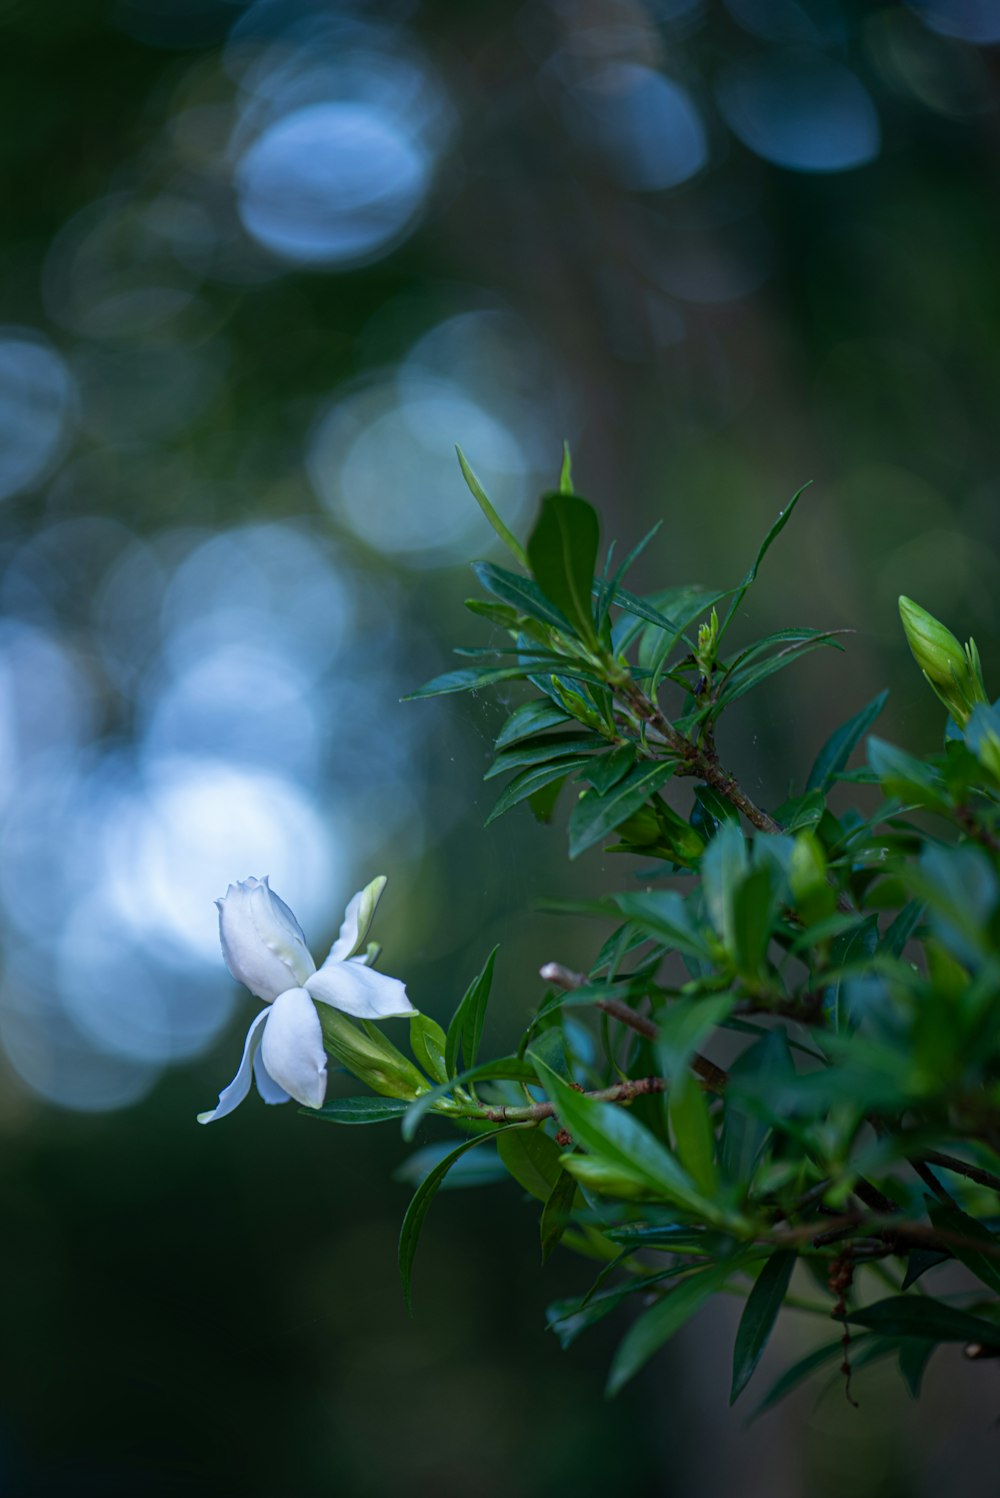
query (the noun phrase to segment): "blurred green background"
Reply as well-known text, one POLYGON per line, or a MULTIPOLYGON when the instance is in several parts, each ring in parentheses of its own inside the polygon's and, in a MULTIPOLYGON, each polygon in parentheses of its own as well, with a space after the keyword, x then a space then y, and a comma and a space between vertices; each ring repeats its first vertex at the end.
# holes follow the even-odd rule
MULTIPOLYGON (((562 1254, 539 1270, 534 1219, 513 1186, 442 1194, 419 1252, 414 1320, 405 1316, 393 1260, 408 1187, 390 1178, 406 1154, 394 1130, 335 1130, 256 1099, 208 1131, 193 1122, 233 1073, 252 1006, 220 963, 212 902, 232 880, 269 873, 321 956, 351 892, 383 869, 391 878, 376 932, 418 1006, 443 1019, 495 940, 502 942, 491 1039, 514 1037, 538 997, 541 961, 590 962, 595 933, 534 910, 539 899, 616 887, 633 871, 596 853, 567 868, 560 827, 538 828, 524 809, 484 833, 493 788, 480 785, 498 709, 477 699, 400 705, 400 695, 446 665, 450 644, 487 638, 460 608, 473 585, 465 564, 492 544, 453 462, 459 440, 510 524, 523 529, 569 438, 579 487, 626 546, 662 519, 635 586, 735 581, 782 503, 807 478, 815 484, 743 610, 748 631, 798 624, 855 628, 846 656, 813 656, 731 713, 721 747, 759 801, 777 806, 835 724, 887 682, 894 689, 883 733, 932 748, 941 716, 903 650, 894 600, 904 590, 978 642, 996 689, 1000 315, 996 0, 915 0, 904 6, 816 0, 426 0, 0 0, 0 142, 6 187, 0 270, 0 867, 1 1493, 19 1495, 477 1493, 872 1496, 995 1493, 997 1372, 938 1353, 919 1409, 875 1369, 860 1382, 861 1412, 815 1387, 750 1429, 724 1406, 734 1313, 710 1307, 615 1405, 600 1396, 617 1322, 563 1355, 543 1326, 546 1301, 587 1284, 587 1268, 562 1254)), ((758 1381, 806 1344, 791 1318, 758 1381)))

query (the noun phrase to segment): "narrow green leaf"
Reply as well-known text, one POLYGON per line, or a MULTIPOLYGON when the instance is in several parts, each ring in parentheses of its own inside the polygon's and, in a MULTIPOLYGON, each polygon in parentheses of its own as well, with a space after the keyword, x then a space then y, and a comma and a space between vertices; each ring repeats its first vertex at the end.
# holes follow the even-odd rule
POLYGON ((573 488, 571 452, 568 441, 564 440, 559 480, 559 492, 564 495, 573 494, 573 488))
POLYGON ((522 1189, 543 1203, 549 1200, 554 1186, 564 1172, 560 1162, 561 1149, 554 1140, 539 1128, 522 1128, 503 1135, 497 1144, 498 1152, 509 1173, 522 1189))
POLYGON ((571 622, 582 640, 592 646, 596 644, 595 626, 590 601, 599 544, 599 524, 596 512, 586 501, 573 494, 550 494, 543 498, 540 516, 528 541, 527 551, 531 572, 542 591, 571 622))
POLYGON ((733 992, 712 995, 683 997, 670 1004, 658 1017, 657 1058, 663 1074, 672 1080, 677 1078, 686 1068, 695 1051, 699 1050, 707 1037, 726 1020, 738 999, 733 992))
POLYGON ((689 1275, 635 1322, 619 1346, 612 1362, 606 1391, 609 1396, 615 1395, 644 1365, 725 1283, 737 1266, 735 1261, 725 1261, 689 1275))
POLYGON ((729 951, 735 951, 734 900, 737 889, 747 875, 749 864, 747 845, 739 826, 734 823, 728 823, 721 827, 707 848, 702 861, 702 877, 706 907, 715 930, 729 951))
POLYGON ((554 760, 594 751, 600 747, 601 741, 590 735, 569 732, 545 735, 541 738, 526 740, 515 746, 498 754, 484 776, 486 781, 502 774, 554 760))
POLYGON ((398 1250, 398 1258, 405 1302, 408 1309, 412 1311, 411 1284, 413 1263, 422 1227, 436 1192, 453 1164, 469 1150, 487 1139, 492 1139, 514 1125, 507 1125, 488 1134, 477 1135, 462 1142, 432 1169, 417 1189, 408 1206, 401 1228, 398 1250))
POLYGON ((534 1062, 538 1078, 554 1105, 560 1122, 573 1137, 575 1142, 625 1174, 636 1178, 648 1188, 681 1205, 716 1216, 715 1209, 700 1196, 686 1172, 658 1140, 622 1107, 593 1100, 573 1090, 536 1056, 534 1062))
POLYGON ((516 776, 504 789, 483 825, 488 826, 521 802, 533 796, 552 781, 559 780, 587 766, 589 759, 585 756, 577 755, 564 760, 552 761, 527 769, 516 776))
POLYGON ((735 590, 732 602, 719 628, 718 639, 722 638, 739 608, 746 593, 756 579, 760 566, 768 551, 791 517, 802 495, 809 486, 808 482, 798 490, 778 516, 767 533, 758 551, 754 561, 743 581, 735 590))
POLYGON ((469 489, 490 525, 522 566, 528 567, 527 557, 524 549, 500 518, 488 497, 478 478, 468 463, 460 446, 456 445, 456 451, 462 474, 469 489))
POLYGON ((842 650, 843 646, 833 637, 835 631, 829 631, 797 644, 792 644, 765 660, 756 662, 735 672, 727 678, 714 702, 713 713, 717 713, 737 700, 769 677, 818 649, 828 647, 842 650))
POLYGON ((843 1357, 843 1343, 838 1339, 814 1349, 800 1359, 779 1377, 766 1395, 756 1407, 750 1418, 751 1422, 776 1405, 817 1369, 839 1356, 843 1357))
MULTIPOLYGON (((438 1190, 447 1190, 496 1185, 507 1180, 507 1172, 495 1150, 489 1149, 464 1156, 453 1164, 439 1186, 438 1190)), ((451 1141, 425 1145, 410 1155, 392 1172, 392 1180, 417 1188, 455 1147, 451 1141)))
POLYGON ((566 1230, 577 1192, 577 1183, 570 1173, 562 1169, 545 1203, 541 1216, 540 1226, 541 1256, 544 1264, 566 1230))
POLYGON ((934 1340, 923 1341, 915 1339, 907 1339, 899 1343, 899 1366, 901 1374, 913 1399, 919 1398, 923 1376, 930 1358, 937 1349, 938 1344, 934 1340))
POLYGON ((586 778, 598 796, 604 796, 617 784, 634 765, 636 756, 636 746, 631 743, 625 743, 591 761, 586 778))
POLYGON ((702 961, 710 956, 709 949, 701 935, 693 927, 686 902, 677 892, 670 889, 614 895, 615 903, 629 921, 651 938, 662 943, 670 950, 675 950, 702 961))
POLYGON ((445 1058, 446 1036, 441 1026, 428 1015, 416 1014, 410 1019, 410 1046, 416 1060, 435 1083, 441 1084, 447 1082, 448 1074, 445 1058))
POLYGON ((445 1064, 448 1075, 453 1078, 458 1069, 459 1048, 462 1053, 466 1069, 475 1068, 485 1020, 485 1014, 492 984, 497 945, 490 953, 480 974, 473 980, 459 1004, 447 1030, 445 1050, 445 1064))
POLYGON ((925 1295, 897 1295, 849 1312, 843 1319, 871 1329, 883 1336, 913 1337, 941 1342, 971 1342, 993 1344, 1000 1342, 1000 1324, 966 1312, 925 1295))
POLYGON ((524 738, 531 737, 549 728, 564 726, 571 721, 563 710, 548 700, 533 700, 519 706, 505 722, 495 742, 495 749, 499 751, 524 738))
POLYGON ((674 763, 659 761, 640 765, 621 780, 603 797, 592 791, 585 792, 571 812, 569 824, 569 856, 573 859, 606 836, 641 808, 675 772, 674 763))
POLYGON ((320 1109, 304 1108, 299 1111, 307 1116, 340 1124, 372 1124, 400 1118, 411 1104, 406 1100, 372 1096, 329 1099, 320 1109))
POLYGON ((940 776, 930 765, 874 736, 868 740, 868 757, 870 765, 887 791, 908 801, 935 809, 947 807, 946 787, 940 776))
POLYGON ((821 749, 810 772, 806 790, 827 790, 846 767, 852 753, 882 712, 888 697, 888 691, 883 690, 853 717, 834 732, 821 749))
POLYGON ((472 564, 472 569, 483 587, 503 601, 512 605, 521 612, 563 633, 572 633, 572 627, 566 617, 532 580, 490 563, 480 562, 472 564))
POLYGON ((952 1255, 947 1252, 917 1247, 910 1250, 907 1260, 907 1267, 901 1288, 905 1291, 929 1270, 943 1263, 951 1261, 952 1255))
POLYGON ((668 1113, 678 1159, 700 1192, 707 1197, 713 1197, 717 1191, 718 1179, 715 1163, 715 1137, 713 1124, 705 1096, 695 1076, 688 1071, 676 1077, 670 1089, 668 1100, 668 1113))
POLYGON ((452 693, 478 690, 504 681, 527 678, 538 667, 526 664, 501 667, 475 667, 463 668, 440 675, 413 692, 404 695, 401 701, 412 701, 452 693))
MULTIPOLYGON (((1000 1239, 975 1218, 963 1212, 956 1206, 948 1207, 936 1199, 927 1197, 927 1205, 931 1222, 937 1230, 948 1235, 945 1241, 955 1258, 965 1265, 979 1280, 995 1293, 1000 1293, 1000 1239)), ((1000 1342, 1000 1325, 995 1336, 1000 1342)))
POLYGON ((761 867, 751 871, 737 886, 733 895, 732 909, 733 953, 738 971, 752 981, 759 977, 767 952, 775 922, 780 911, 777 885, 770 869, 761 867))
POLYGON ((901 909, 881 938, 878 950, 894 957, 901 957, 906 946, 923 919, 925 907, 921 900, 910 900, 901 909))
POLYGON ((766 1345, 786 1295, 796 1260, 796 1254, 789 1250, 777 1250, 765 1263, 748 1296, 735 1339, 730 1405, 734 1403, 751 1378, 766 1345))

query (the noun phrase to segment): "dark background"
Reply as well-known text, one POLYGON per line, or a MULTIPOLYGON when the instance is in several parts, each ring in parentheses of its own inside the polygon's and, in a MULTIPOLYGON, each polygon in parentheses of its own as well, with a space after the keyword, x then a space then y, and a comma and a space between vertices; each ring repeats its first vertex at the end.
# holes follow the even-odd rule
MULTIPOLYGON (((391 878, 376 932, 418 1006, 444 1019, 493 942, 502 942, 490 1042, 512 1038, 538 998, 541 961, 590 962, 598 938, 580 923, 538 914, 537 900, 617 887, 632 870, 596 852, 567 867, 560 827, 538 828, 523 809, 484 832, 494 787, 479 783, 500 709, 479 699, 400 705, 400 695, 446 665, 449 645, 488 637, 460 608, 492 538, 463 489, 451 449, 460 440, 509 523, 524 529, 569 437, 579 486, 626 548, 662 518, 635 585, 734 582, 782 503, 807 478, 814 484, 739 620, 748 633, 791 624, 854 628, 846 655, 814 655, 731 713, 721 747, 759 801, 777 806, 833 727, 887 682, 894 690, 882 733, 930 749, 941 717, 904 651, 894 601, 903 590, 980 642, 988 681, 997 682, 998 397, 1000 393, 997 73, 1000 12, 987 0, 856 6, 828 0, 529 0, 524 5, 267 0, 3 0, 0 6, 0 147, 6 196, 0 243, 0 909, 5 951, 0 1006, 0 1491, 13 1495, 466 1493, 915 1495, 995 1492, 997 1373, 938 1352, 919 1408, 879 1369, 859 1379, 860 1413, 819 1384, 749 1430, 725 1405, 735 1305, 712 1307, 613 1405, 600 1392, 620 1319, 563 1354, 543 1327, 546 1302, 587 1284, 587 1267, 562 1254, 538 1269, 535 1219, 513 1186, 441 1194, 419 1250, 414 1320, 405 1316, 393 1256, 408 1187, 390 1178, 406 1153, 394 1130, 337 1131, 256 1099, 206 1131, 193 1122, 233 1073, 252 1008, 219 962, 211 900, 232 880, 269 872, 321 956, 351 892, 383 869, 391 878)), ((790 1313, 758 1382, 808 1346, 812 1332, 790 1313)))

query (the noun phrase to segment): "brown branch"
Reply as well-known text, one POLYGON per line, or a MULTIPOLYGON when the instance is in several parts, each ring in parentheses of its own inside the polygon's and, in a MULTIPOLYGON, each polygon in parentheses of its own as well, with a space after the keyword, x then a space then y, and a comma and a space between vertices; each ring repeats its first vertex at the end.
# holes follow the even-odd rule
MULTIPOLYGON (((537 1123, 557 1115, 555 1105, 549 1101, 532 1105, 484 1107, 472 1111, 464 1110, 461 1116, 479 1118, 498 1123, 537 1123)), ((579 1094, 593 1101, 615 1103, 627 1103, 638 1097, 664 1092, 668 1085, 666 1079, 655 1076, 621 1082, 608 1088, 579 1094)))
POLYGON ((965 1177, 1000 1194, 1000 1176, 961 1159, 938 1151, 923 1151, 922 1158, 926 1163, 965 1177))
MULTIPOLYGON (((639 1014, 617 999, 596 1000, 594 1006, 647 1039, 655 1040, 660 1032, 653 1021, 639 1014)), ((556 962, 549 962, 540 969, 541 978, 569 992, 587 986, 587 977, 556 962)), ((694 1052, 689 1063, 693 1071, 699 1075, 709 1090, 721 1092, 728 1082, 728 1073, 700 1053, 694 1052)))

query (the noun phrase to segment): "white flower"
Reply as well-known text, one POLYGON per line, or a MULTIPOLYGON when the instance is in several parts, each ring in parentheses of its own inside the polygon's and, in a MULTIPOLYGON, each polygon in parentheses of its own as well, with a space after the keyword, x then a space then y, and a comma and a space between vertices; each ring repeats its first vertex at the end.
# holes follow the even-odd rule
POLYGON ((269 888, 268 879, 250 878, 232 886, 217 903, 223 956, 230 973, 267 1004, 250 1025, 239 1070, 214 1109, 197 1116, 205 1124, 228 1114, 248 1095, 252 1073, 264 1103, 280 1103, 293 1098, 306 1106, 319 1109, 326 1099, 327 1063, 316 1001, 363 1019, 378 1019, 415 1013, 402 982, 375 971, 357 953, 364 941, 386 881, 382 875, 351 899, 338 937, 321 968, 317 970, 294 914, 269 888))

